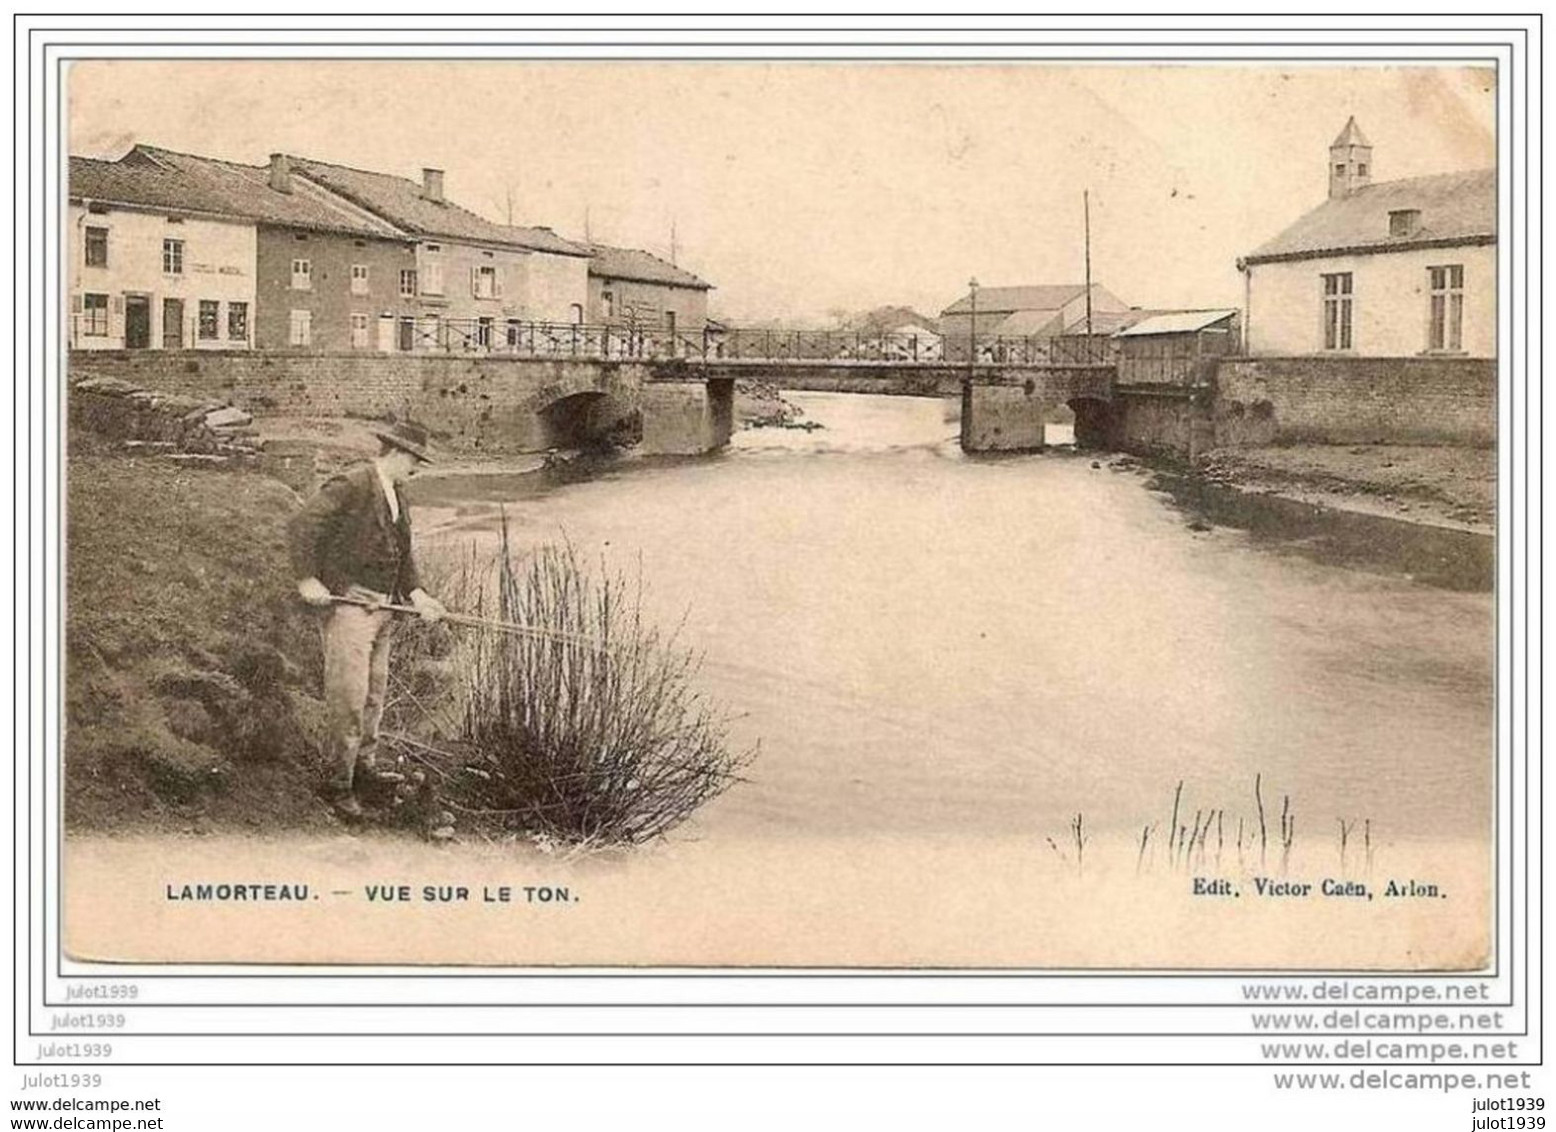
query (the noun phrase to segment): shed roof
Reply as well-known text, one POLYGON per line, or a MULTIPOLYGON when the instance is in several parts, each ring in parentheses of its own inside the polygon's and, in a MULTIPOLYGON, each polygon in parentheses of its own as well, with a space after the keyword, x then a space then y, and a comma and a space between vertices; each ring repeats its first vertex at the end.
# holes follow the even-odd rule
POLYGON ((594 257, 589 266, 589 274, 599 277, 614 278, 710 291, 713 286, 692 273, 644 250, 590 244, 594 257))
MULTIPOLYGON (((1093 336, 1112 334, 1146 319, 1166 312, 1136 308, 1130 308, 1122 311, 1093 311, 1091 319, 1091 332, 1093 336)), ((1086 335, 1086 317, 1082 314, 1072 320, 1064 329, 1064 335, 1086 335)))
POLYGON ((1370 184, 1315 208, 1245 258, 1246 263, 1312 258, 1339 252, 1384 252, 1402 248, 1495 242, 1496 232, 1496 170, 1486 170, 1430 175, 1370 184), (1391 236, 1389 213, 1402 210, 1419 210, 1419 224, 1409 235, 1391 236))
MULTIPOLYGON (((991 316, 989 333, 998 337, 1026 337, 1038 334, 1053 327, 1056 331, 1063 328, 1053 326, 1060 315, 1059 308, 1018 310, 1001 318, 997 311, 991 316)), ((980 303, 979 316, 984 313, 980 303)), ((984 326, 980 316, 979 327, 984 326)))
POLYGON ((1159 314, 1144 319, 1117 332, 1115 337, 1127 337, 1198 332, 1237 315, 1238 311, 1234 309, 1216 309, 1212 310, 1172 312, 1159 314))
POLYGON ((316 187, 294 182, 294 191, 285 194, 269 187, 268 168, 244 165, 139 144, 116 162, 71 156, 69 168, 69 195, 74 199, 87 199, 123 204, 211 214, 292 227, 396 238, 404 235, 391 224, 364 212, 316 187))
MULTIPOLYGON (((1057 310, 1070 301, 1085 294, 1086 286, 1082 284, 1044 285, 980 288, 977 293, 977 309, 979 313, 1005 313, 1030 310, 1057 310)), ((943 310, 942 315, 970 313, 973 305, 970 293, 943 310)))
POLYGON ((513 246, 530 250, 530 246, 510 228, 497 224, 445 199, 438 201, 426 199, 421 182, 396 175, 364 170, 294 156, 289 158, 292 171, 323 186, 411 234, 461 241, 513 246))

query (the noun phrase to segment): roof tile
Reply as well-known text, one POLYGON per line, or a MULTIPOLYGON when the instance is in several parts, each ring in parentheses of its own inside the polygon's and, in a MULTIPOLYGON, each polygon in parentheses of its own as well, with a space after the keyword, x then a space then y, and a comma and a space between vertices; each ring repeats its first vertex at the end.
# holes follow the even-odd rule
POLYGON ((646 251, 598 244, 590 244, 594 257, 589 266, 589 273, 594 276, 612 278, 706 290, 712 290, 713 286, 692 273, 646 251))
POLYGON ((391 224, 364 214, 312 186, 294 184, 294 192, 281 193, 268 186, 268 168, 244 165, 141 145, 115 162, 71 156, 69 194, 73 198, 213 214, 286 226, 393 238, 401 235, 391 224))
POLYGON ((1496 234, 1496 170, 1484 170, 1423 176, 1370 184, 1342 197, 1325 201, 1244 258, 1249 263, 1286 258, 1308 258, 1341 251, 1384 251, 1396 248, 1459 242, 1466 243, 1494 241, 1496 234), (1390 236, 1390 211, 1420 210, 1419 226, 1408 236, 1390 236))

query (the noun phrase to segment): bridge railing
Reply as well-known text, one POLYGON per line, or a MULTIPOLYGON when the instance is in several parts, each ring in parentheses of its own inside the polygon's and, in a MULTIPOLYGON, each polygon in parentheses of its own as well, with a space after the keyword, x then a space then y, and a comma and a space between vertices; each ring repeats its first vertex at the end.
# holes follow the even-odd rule
MULTIPOLYGON (((540 358, 587 358, 660 360, 873 363, 941 365, 968 364, 968 339, 945 338, 928 332, 878 333, 832 330, 715 327, 683 331, 660 327, 572 323, 493 318, 441 318, 416 320, 412 334, 400 337, 399 346, 421 352, 501 355, 540 358)), ((1105 364, 1112 361, 1111 343, 1101 337, 978 337, 976 365, 1064 365, 1105 364)))

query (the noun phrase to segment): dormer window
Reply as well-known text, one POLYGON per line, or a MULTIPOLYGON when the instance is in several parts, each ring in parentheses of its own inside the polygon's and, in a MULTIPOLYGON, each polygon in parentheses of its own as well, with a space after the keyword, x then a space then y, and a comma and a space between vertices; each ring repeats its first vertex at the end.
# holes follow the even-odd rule
POLYGON ((1420 209, 1404 209, 1389 211, 1389 237, 1407 237, 1416 234, 1420 227, 1420 209))

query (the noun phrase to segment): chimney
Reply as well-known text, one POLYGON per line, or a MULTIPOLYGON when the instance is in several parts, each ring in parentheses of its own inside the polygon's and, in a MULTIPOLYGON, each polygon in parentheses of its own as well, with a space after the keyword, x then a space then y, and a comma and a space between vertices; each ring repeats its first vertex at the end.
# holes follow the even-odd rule
POLYGON ((422 171, 423 177, 422 198, 437 203, 443 203, 443 184, 444 170, 424 167, 422 171))
POLYGON ((287 155, 283 153, 272 153, 270 159, 269 186, 276 191, 284 193, 291 193, 289 160, 287 155))

